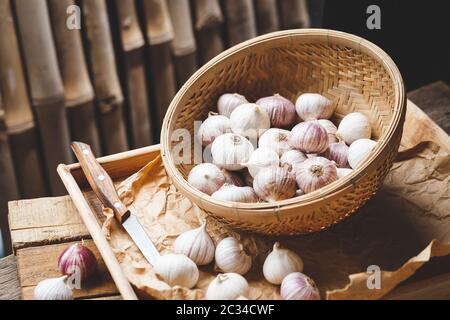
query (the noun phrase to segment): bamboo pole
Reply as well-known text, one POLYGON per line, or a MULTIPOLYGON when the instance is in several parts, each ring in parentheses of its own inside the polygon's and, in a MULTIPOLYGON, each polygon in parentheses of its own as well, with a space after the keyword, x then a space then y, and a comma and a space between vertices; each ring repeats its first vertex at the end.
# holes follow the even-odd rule
POLYGON ((277 0, 254 0, 255 10, 257 21, 258 31, 260 35, 263 34, 273 32, 279 30, 280 26, 279 27, 279 22, 277 8, 277 0))
POLYGON ((61 75, 63 80, 65 97, 65 105, 67 113, 72 140, 82 141, 88 143, 98 155, 100 152, 100 144, 99 137, 96 125, 94 109, 94 94, 88 72, 83 50, 80 31, 77 29, 69 29, 66 24, 67 18, 67 9, 76 3, 72 0, 48 0, 49 9, 61 75))
POLYGON ((226 0, 222 2, 224 8, 226 20, 226 24, 228 40, 228 45, 233 46, 239 43, 249 39, 257 36, 257 32, 254 9, 253 4, 253 0, 229 1, 226 0))
POLYGON ((70 139, 64 104, 64 88, 58 66, 57 58, 52 36, 47 5, 45 0, 15 0, 16 11, 26 67, 31 94, 32 104, 35 110, 40 131, 50 188, 52 195, 61 195, 66 192, 56 172, 56 168, 59 163, 71 163, 72 159, 69 146, 70 139))
POLYGON ((283 29, 309 28, 310 24, 310 20, 306 0, 279 0, 279 5, 280 21, 283 29))
POLYGON ((132 148, 137 148, 149 145, 153 143, 153 138, 150 114, 150 107, 144 59, 144 54, 145 40, 142 32, 140 28, 135 4, 134 0, 115 0, 114 14, 117 19, 119 32, 121 63, 123 78, 122 82, 126 98, 127 116, 132 148))
POLYGON ((124 100, 118 76, 114 50, 112 42, 110 28, 105 0, 82 0, 82 11, 84 15, 84 20, 90 65, 99 117, 100 127, 104 153, 109 154, 121 152, 128 149, 128 145, 123 110, 123 106, 124 100))

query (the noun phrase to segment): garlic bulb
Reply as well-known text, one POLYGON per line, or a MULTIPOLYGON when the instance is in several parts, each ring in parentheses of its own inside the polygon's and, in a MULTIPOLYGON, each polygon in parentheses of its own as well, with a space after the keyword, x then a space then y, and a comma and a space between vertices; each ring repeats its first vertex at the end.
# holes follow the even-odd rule
POLYGON ((301 151, 295 150, 291 150, 284 153, 281 157, 280 162, 280 166, 283 167, 288 168, 289 171, 295 174, 295 168, 301 163, 307 159, 307 155, 306 157, 301 151))
POLYGON ((335 143, 330 144, 324 154, 324 157, 335 162, 337 166, 338 167, 343 168, 348 167, 348 152, 349 148, 342 140, 341 142, 335 143))
POLYGON ((219 114, 228 117, 230 117, 231 113, 240 105, 242 104, 249 103, 245 97, 244 96, 237 93, 225 93, 219 97, 217 105, 219 114))
POLYGON ((242 244, 236 239, 232 237, 227 237, 220 241, 216 247, 215 257, 215 261, 218 268, 225 272, 237 273, 242 275, 246 273, 250 270, 252 263, 252 258, 245 252, 242 244))
POLYGON ((306 121, 316 119, 329 119, 333 114, 336 107, 334 103, 325 97, 319 94, 315 93, 306 93, 301 95, 297 98, 295 106, 297 114, 302 120, 306 121))
POLYGON ((278 94, 275 95, 262 98, 257 101, 256 100, 256 104, 266 111, 269 116, 271 125, 274 127, 287 127, 291 125, 295 121, 296 117, 296 112, 294 104, 289 100, 285 98, 278 94))
POLYGON ((291 134, 291 132, 287 130, 275 128, 270 128, 261 135, 258 142, 258 148, 268 148, 274 150, 280 157, 286 152, 293 149, 292 148, 289 143, 289 139, 291 134))
POLYGON ((296 183, 294 174, 290 173, 287 169, 279 167, 270 167, 263 169, 258 173, 254 179, 253 183, 253 187, 257 195, 263 200, 270 202, 274 202, 290 198, 294 196, 296 191, 296 183))
POLYGON ((247 137, 252 140, 254 139, 258 139, 266 130, 270 128, 270 119, 268 114, 261 107, 256 104, 250 103, 239 105, 230 115, 230 119, 233 132, 247 137))
POLYGON ((328 135, 327 131, 316 121, 308 121, 297 124, 291 131, 291 136, 289 142, 292 147, 301 151, 305 153, 323 153, 327 148, 329 144, 328 135))
POLYGON ((321 157, 315 157, 306 160, 300 164, 297 168, 296 173, 296 178, 298 186, 306 193, 310 193, 331 183, 337 179, 337 175, 336 168, 335 164, 331 161, 325 158, 321 157))
POLYGON ((348 155, 348 161, 352 169, 356 169, 367 157, 375 147, 376 146, 376 142, 372 140, 368 139, 359 139, 352 143, 349 148, 348 155))
POLYGON ((263 267, 263 273, 266 280, 273 284, 279 285, 287 275, 293 272, 303 272, 303 262, 301 258, 294 252, 290 250, 280 248, 280 243, 276 242, 274 245, 273 250, 266 258, 263 267))
POLYGON ((235 171, 229 171, 225 169, 222 169, 222 172, 225 178, 225 183, 241 187, 246 185, 245 184, 243 177, 237 172, 235 171))
POLYGON ((253 203, 258 202, 258 198, 252 187, 247 186, 239 187, 234 185, 226 184, 217 191, 212 194, 212 198, 217 200, 235 202, 249 203, 253 203))
POLYGON ((156 263, 153 268, 154 272, 159 278, 165 282, 170 286, 176 286, 176 285, 184 287, 191 288, 195 286, 198 280, 199 276, 199 272, 197 267, 195 263, 190 259, 186 256, 182 254, 167 254, 158 258, 156 263))
POLYGON ((232 133, 229 133, 222 135, 215 139, 212 145, 211 151, 214 163, 220 166, 225 169, 233 171, 240 170, 245 167, 241 164, 248 160, 254 149, 253 145, 244 137, 238 134, 232 133))
POLYGON ((338 179, 339 179, 348 175, 353 172, 353 169, 345 168, 337 168, 337 175, 338 179))
POLYGON ((209 235, 206 230, 206 223, 203 223, 200 227, 192 230, 187 231, 179 235, 175 241, 173 245, 173 252, 180 254, 184 254, 199 266, 208 264, 212 262, 214 258, 215 248, 213 241, 209 235))
POLYGON ((70 246, 63 251, 60 255, 58 261, 58 265, 60 270, 62 274, 69 276, 73 274, 80 277, 80 281, 81 280, 85 279, 94 273, 97 267, 97 261, 95 256, 92 251, 85 246, 83 240, 81 243, 77 243, 70 246))
POLYGON ((368 118, 363 114, 359 112, 355 112, 347 115, 343 118, 338 127, 337 135, 343 139, 349 146, 355 141, 359 139, 370 139, 371 135, 371 126, 368 118))
POLYGON ((246 297, 249 295, 249 287, 248 283, 246 279, 240 275, 236 273, 226 273, 222 274, 219 274, 209 285, 206 292, 206 300, 235 300, 239 298, 246 297))
POLYGON ((213 142, 215 138, 225 133, 231 132, 231 124, 230 119, 225 116, 212 113, 210 113, 207 119, 203 121, 198 130, 198 134, 197 135, 199 140, 204 147, 208 145, 213 142))
POLYGON ((302 273, 298 272, 295 272, 288 275, 283 279, 280 290, 280 294, 284 300, 320 300, 320 294, 318 289, 316 285, 312 279, 302 273))
POLYGON ((253 152, 250 157, 248 161, 241 164, 247 167, 249 172, 252 177, 255 177, 261 169, 274 166, 277 167, 279 164, 279 158, 277 153, 271 149, 267 148, 262 148, 260 147, 253 152))
POLYGON ((322 125, 326 130, 328 134, 329 142, 330 144, 338 142, 337 136, 336 136, 338 128, 336 127, 334 123, 327 119, 319 119, 318 121, 320 125, 322 125))
POLYGON ((296 192, 296 196, 301 196, 305 194, 303 191, 304 190, 298 189, 296 192))
POLYGON ((73 300, 73 296, 72 291, 66 283, 67 276, 62 276, 64 277, 52 278, 46 279, 38 283, 34 290, 34 300, 73 300))
POLYGON ((223 174, 219 168, 215 165, 210 163, 205 163, 195 166, 189 173, 188 178, 188 182, 193 186, 200 191, 210 195, 219 189, 225 182, 225 178, 223 174))

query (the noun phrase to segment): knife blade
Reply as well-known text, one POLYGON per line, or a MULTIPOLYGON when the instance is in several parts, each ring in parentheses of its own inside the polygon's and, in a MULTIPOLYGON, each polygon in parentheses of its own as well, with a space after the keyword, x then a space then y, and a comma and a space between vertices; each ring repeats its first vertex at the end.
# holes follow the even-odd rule
POLYGON ((136 217, 132 212, 133 208, 127 208, 120 199, 112 180, 105 170, 97 161, 89 145, 79 142, 74 142, 70 145, 75 154, 86 177, 88 182, 92 189, 104 206, 113 210, 115 218, 125 229, 148 262, 154 266, 160 255, 155 246, 136 217))

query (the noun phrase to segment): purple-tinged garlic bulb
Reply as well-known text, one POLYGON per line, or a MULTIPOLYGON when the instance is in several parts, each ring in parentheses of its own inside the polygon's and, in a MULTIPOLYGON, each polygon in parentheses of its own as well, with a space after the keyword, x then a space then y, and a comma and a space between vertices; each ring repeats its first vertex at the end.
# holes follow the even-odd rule
POLYGON ((322 125, 326 130, 328 134, 329 142, 329 144, 338 142, 338 139, 336 135, 337 133, 338 128, 336 126, 333 122, 327 119, 319 119, 318 121, 320 125, 322 125))
POLYGON ((308 154, 318 154, 323 153, 327 149, 329 144, 327 131, 316 121, 308 121, 297 124, 291 131, 291 136, 289 141, 291 146, 292 147, 301 151, 308 154))
POLYGON ((291 150, 284 153, 281 157, 280 162, 280 166, 283 167, 288 168, 289 171, 295 174, 295 168, 301 163, 307 159, 307 156, 300 151, 296 150, 291 150))
POLYGON ((83 240, 82 242, 74 244, 66 248, 60 255, 58 261, 58 265, 61 273, 64 275, 70 276, 74 274, 77 276, 79 275, 81 280, 85 279, 92 275, 96 271, 97 267, 97 260, 95 256, 91 250, 85 246, 83 240))
POLYGON ((318 289, 314 281, 310 278, 304 274, 300 272, 295 272, 288 275, 283 279, 280 290, 280 294, 284 300, 320 300, 320 294, 318 289))
POLYGON ((230 117, 231 113, 240 105, 242 104, 249 103, 245 97, 244 96, 237 93, 225 93, 219 97, 217 105, 218 111, 219 114, 228 117, 230 117))
POLYGON ((266 111, 270 118, 270 122, 272 127, 280 128, 289 126, 295 121, 296 117, 296 112, 294 104, 289 100, 285 98, 278 94, 274 94, 276 95, 265 97, 260 99, 255 103, 266 111))
POLYGON ((325 158, 321 157, 315 157, 306 160, 299 165, 296 170, 296 178, 298 186, 306 193, 309 193, 321 188, 337 180, 337 174, 336 165, 331 161, 325 158))
POLYGON ((268 167, 259 171, 259 172, 255 177, 253 183, 253 187, 256 193, 262 200, 270 202, 274 202, 291 198, 295 195, 296 187, 295 176, 285 168, 277 167, 268 167))
POLYGON ((348 154, 349 148, 342 140, 341 142, 335 143, 330 144, 327 149, 323 155, 323 156, 332 161, 334 161, 339 168, 345 168, 349 167, 348 160, 348 154))

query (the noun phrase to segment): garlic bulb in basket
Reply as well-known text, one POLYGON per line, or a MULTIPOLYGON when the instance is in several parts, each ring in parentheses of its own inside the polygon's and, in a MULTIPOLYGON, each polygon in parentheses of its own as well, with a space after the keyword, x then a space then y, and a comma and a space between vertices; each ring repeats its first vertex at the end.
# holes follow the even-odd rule
POLYGON ((338 127, 337 135, 343 139, 349 146, 355 141, 359 139, 370 139, 371 135, 371 126, 368 118, 363 114, 359 112, 354 112, 345 116, 340 123, 338 127))
POLYGON ((297 98, 295 106, 297 114, 302 120, 306 121, 316 119, 329 119, 333 114, 336 107, 334 103, 325 97, 319 94, 315 93, 306 93, 301 95, 297 98))
POLYGON ((167 254, 158 258, 156 263, 153 268, 154 273, 162 280, 170 286, 176 286, 176 285, 184 287, 191 288, 195 286, 198 280, 199 276, 199 272, 197 267, 195 263, 190 259, 186 256, 182 254, 167 254))
POLYGON ((207 119, 203 121, 198 130, 198 134, 197 135, 199 140, 204 147, 208 145, 213 142, 215 138, 225 133, 231 132, 231 124, 230 119, 225 116, 215 114, 210 112, 210 113, 207 119))
POLYGON ((72 291, 66 283, 67 276, 62 276, 64 277, 52 278, 46 279, 38 283, 34 290, 34 300, 73 300, 73 296, 72 291))
POLYGON ((334 162, 322 157, 315 157, 306 160, 300 164, 297 168, 296 173, 296 178, 298 186, 306 193, 310 193, 331 183, 337 180, 337 171, 334 162))
POLYGON ((289 142, 292 147, 301 151, 308 154, 323 153, 327 149, 329 144, 327 131, 315 120, 300 123, 295 126, 292 130, 289 142))
POLYGON ((327 131, 329 140, 329 144, 338 142, 338 139, 336 135, 337 133, 338 128, 336 127, 334 123, 327 119, 319 119, 318 121, 320 125, 322 125, 326 130, 327 131))
POLYGON ((179 235, 175 241, 173 245, 173 252, 180 254, 184 254, 199 266, 208 264, 212 262, 214 258, 215 248, 214 242, 209 235, 206 230, 206 223, 203 223, 200 227, 192 230, 187 231, 179 235))
POLYGON ((302 153, 301 151, 295 150, 291 150, 284 153, 281 157, 280 162, 280 166, 288 169, 290 172, 295 173, 295 168, 301 163, 307 159, 307 156, 302 153))
POLYGON ((341 142, 335 143, 330 144, 324 154, 324 157, 336 163, 337 167, 344 168, 345 168, 349 166, 348 161, 348 152, 349 148, 342 140, 341 142))
POLYGON ((242 244, 236 239, 232 237, 227 237, 220 241, 216 246, 215 259, 216 264, 219 269, 225 272, 229 272, 236 273, 243 275, 249 271, 252 265, 252 258, 245 252, 242 244))
POLYGON ((280 157, 286 152, 293 149, 292 148, 289 143, 291 132, 287 130, 275 128, 270 128, 260 136, 258 143, 258 148, 268 148, 274 150, 280 157))
POLYGON ((249 203, 253 203, 258 202, 258 198, 252 187, 247 186, 239 187, 234 185, 226 184, 217 191, 212 194, 212 198, 217 200, 235 202, 249 203))
POLYGON ((271 149, 267 148, 262 148, 260 147, 253 152, 250 157, 248 161, 241 164, 247 167, 249 172, 252 177, 255 177, 261 169, 274 166, 277 167, 279 164, 279 158, 277 153, 271 149))
POLYGON ((244 96, 237 93, 225 93, 219 97, 217 105, 219 114, 223 115, 227 117, 230 117, 231 113, 240 105, 242 104, 249 103, 245 97, 244 96))
POLYGON ((219 189, 225 182, 225 178, 223 174, 219 168, 215 165, 210 163, 205 163, 195 166, 189 173, 188 178, 188 182, 193 186, 200 191, 210 195, 219 189))
POLYGON ((273 251, 266 257, 263 267, 263 273, 266 280, 273 284, 279 285, 287 275, 293 272, 303 272, 303 262, 301 258, 294 252, 290 250, 281 248, 279 242, 276 242, 273 247, 273 251))
POLYGON ((356 169, 367 157, 375 147, 376 146, 376 142, 372 140, 368 139, 360 139, 355 141, 350 145, 348 153, 348 161, 352 169, 356 169))
POLYGON ((274 94, 276 95, 265 97, 260 99, 255 103, 266 111, 269 116, 271 125, 274 127, 287 127, 291 125, 295 121, 296 117, 296 112, 294 104, 289 100, 285 98, 278 94, 274 94))
POLYGON ((225 169, 229 170, 234 171, 240 170, 244 168, 243 163, 247 162, 254 150, 253 145, 244 137, 238 134, 232 133, 227 133, 216 138, 212 145, 211 151, 214 163, 225 169))
POLYGON ((279 167, 269 167, 261 170, 255 177, 253 183, 253 187, 257 195, 263 200, 270 202, 276 202, 276 201, 288 199, 294 196, 296 192, 296 183, 294 174, 290 173, 287 169, 279 167))
POLYGON ((207 289, 206 296, 206 300, 235 300, 242 297, 248 297, 249 293, 249 287, 248 283, 246 279, 240 275, 236 273, 225 273, 223 274, 219 274, 209 285, 207 289))
POLYGON ((247 137, 256 144, 258 139, 266 130, 270 128, 270 119, 268 114, 261 107, 256 104, 252 103, 247 103, 239 106, 234 110, 230 116, 230 119, 233 132, 247 137))
POLYGON ((280 290, 280 294, 284 300, 320 300, 320 294, 318 289, 315 283, 312 279, 300 272, 295 272, 288 275, 283 279, 280 290))

